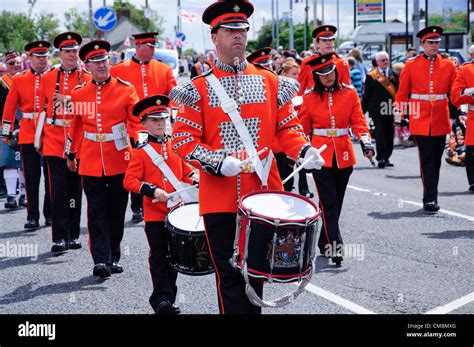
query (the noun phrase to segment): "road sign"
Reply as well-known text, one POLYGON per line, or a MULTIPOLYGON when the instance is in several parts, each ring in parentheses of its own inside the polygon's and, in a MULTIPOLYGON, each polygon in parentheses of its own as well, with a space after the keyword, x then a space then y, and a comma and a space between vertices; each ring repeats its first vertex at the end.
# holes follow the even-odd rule
POLYGON ((109 31, 113 29, 116 25, 117 23, 117 16, 115 12, 110 8, 106 7, 100 7, 94 14, 94 19, 93 17, 94 24, 96 28, 102 31, 109 31))
POLYGON ((184 33, 180 32, 176 34, 176 38, 181 41, 184 42, 186 39, 186 35, 184 33))

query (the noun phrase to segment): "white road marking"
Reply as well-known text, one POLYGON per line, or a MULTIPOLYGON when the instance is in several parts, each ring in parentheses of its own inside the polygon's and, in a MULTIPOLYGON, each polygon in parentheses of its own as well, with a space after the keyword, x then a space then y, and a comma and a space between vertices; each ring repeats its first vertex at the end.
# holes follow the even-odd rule
POLYGON ((348 188, 359 191, 364 192, 372 192, 368 189, 366 189, 350 185, 347 185, 348 188))
POLYGON ((447 304, 437 307, 425 313, 426 314, 445 314, 457 309, 469 303, 474 301, 474 292, 471 292, 471 293, 464 296, 447 304))
MULTIPOLYGON (((474 221, 474 217, 451 211, 443 209, 440 209, 439 212, 442 213, 452 216, 464 219, 471 221, 474 221)), ((405 203, 413 205, 419 207, 423 207, 423 204, 421 203, 408 200, 399 200, 403 203, 405 203)))
POLYGON ((345 308, 353 312, 360 314, 376 314, 376 313, 365 308, 350 301, 328 291, 309 283, 305 288, 309 292, 311 293, 345 308))
MULTIPOLYGON (((471 216, 452 211, 451 211, 444 209, 440 209, 439 212, 448 215, 468 220, 469 221, 474 221, 474 216, 471 216)), ((423 208, 423 204, 418 202, 407 200, 400 199, 399 202, 408 204, 419 207, 423 208)), ((354 190, 364 192, 371 192, 370 190, 350 185, 347 186, 347 187, 354 190)), ((380 193, 373 193, 376 195, 383 196, 387 196, 387 194, 378 192, 380 193)))

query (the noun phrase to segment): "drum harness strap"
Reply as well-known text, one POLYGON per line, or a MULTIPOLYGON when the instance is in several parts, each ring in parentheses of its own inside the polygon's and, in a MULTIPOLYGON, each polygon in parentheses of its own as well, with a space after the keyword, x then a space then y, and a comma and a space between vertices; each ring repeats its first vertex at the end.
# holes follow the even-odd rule
MULTIPOLYGON (((229 96, 220 82, 214 74, 210 73, 205 77, 221 102, 221 108, 230 118, 237 131, 242 142, 249 156, 254 156, 257 152, 247 128, 239 112, 237 103, 231 98, 229 96)), ((262 182, 262 186, 267 186, 268 177, 273 159, 273 154, 271 151, 267 158, 264 166, 261 159, 257 155, 252 159, 252 163, 258 176, 262 182)))
MULTIPOLYGON (((184 189, 182 182, 180 182, 167 164, 162 156, 148 143, 142 147, 143 149, 151 159, 154 165, 158 167, 166 178, 167 178, 176 191, 184 189)), ((187 202, 191 202, 193 201, 190 195, 185 191, 179 193, 183 199, 187 202)))
MULTIPOLYGON (((269 301, 262 300, 256 293, 252 286, 250 285, 248 269, 246 260, 248 255, 248 246, 250 238, 251 228, 251 219, 261 219, 254 216, 251 217, 251 210, 248 211, 244 213, 247 215, 246 238, 243 266, 241 272, 246 283, 245 291, 251 303, 256 306, 263 307, 269 307, 273 308, 280 307, 287 305, 294 301, 304 290, 304 288, 310 283, 314 273, 315 263, 315 257, 312 256, 311 272, 307 276, 303 277, 298 281, 297 288, 293 291, 276 299, 269 301)), ((240 233, 239 225, 243 219, 238 215, 236 234, 234 245, 234 254, 230 262, 233 267, 237 269, 237 263, 236 259, 239 253, 238 246, 238 241, 240 233)), ((301 271, 303 264, 304 251, 302 251, 299 258, 300 271, 301 271)), ((271 270, 273 273, 274 261, 274 254, 275 248, 273 247, 271 259, 271 270)), ((306 232, 302 237, 302 242, 301 249, 304 250, 306 239, 306 232)), ((276 238, 278 233, 274 232, 273 244, 275 245, 277 241, 276 238)), ((280 220, 275 220, 275 229, 280 225, 280 220)), ((307 219, 306 221, 306 228, 310 226, 307 219)), ((268 282, 272 283, 272 278, 270 277, 268 282)))

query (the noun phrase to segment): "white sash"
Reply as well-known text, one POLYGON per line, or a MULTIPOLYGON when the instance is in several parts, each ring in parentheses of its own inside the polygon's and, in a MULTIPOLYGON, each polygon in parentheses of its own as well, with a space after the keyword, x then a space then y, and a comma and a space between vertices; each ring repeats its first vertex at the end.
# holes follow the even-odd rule
POLYGON ((238 111, 238 107, 235 101, 230 98, 222 85, 214 74, 210 73, 205 77, 221 102, 221 108, 230 118, 237 131, 249 157, 253 157, 251 160, 257 174, 261 181, 263 186, 267 186, 268 177, 273 159, 273 154, 270 149, 269 154, 266 159, 266 164, 264 165, 258 155, 256 156, 257 151, 247 128, 241 116, 238 111))
MULTIPOLYGON (((154 165, 158 167, 164 175, 169 181, 175 189, 177 191, 183 189, 184 187, 183 183, 179 181, 168 165, 166 163, 163 157, 162 157, 149 143, 142 147, 151 159, 154 165)), ((179 193, 183 199, 187 202, 192 202, 193 200, 189 194, 185 191, 179 193)))

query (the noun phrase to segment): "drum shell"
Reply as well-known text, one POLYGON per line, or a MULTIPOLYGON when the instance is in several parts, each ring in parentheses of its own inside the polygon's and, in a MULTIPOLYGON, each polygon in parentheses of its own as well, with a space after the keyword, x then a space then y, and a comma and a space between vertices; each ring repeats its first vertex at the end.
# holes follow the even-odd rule
MULTIPOLYGON (((190 231, 182 230, 171 224, 167 215, 165 219, 165 226, 167 234, 168 253, 167 257, 171 266, 177 271, 183 274, 194 276, 206 275, 215 272, 209 250, 204 230, 200 231, 190 231)), ((170 213, 174 211, 174 208, 170 213)))

